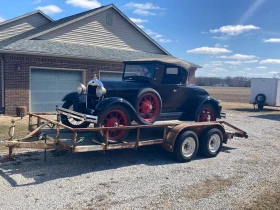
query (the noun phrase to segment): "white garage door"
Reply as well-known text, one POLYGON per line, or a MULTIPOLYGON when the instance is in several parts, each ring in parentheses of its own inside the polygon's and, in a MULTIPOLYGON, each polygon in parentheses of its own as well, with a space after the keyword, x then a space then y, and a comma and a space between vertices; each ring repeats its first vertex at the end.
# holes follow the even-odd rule
POLYGON ((61 101, 64 96, 69 93, 75 91, 78 84, 82 82, 82 71, 71 71, 59 70, 37 69, 33 68, 31 71, 30 97, 30 106, 31 112, 55 112, 56 105, 61 106, 63 102, 61 101))
POLYGON ((107 80, 114 81, 118 81, 122 80, 122 74, 123 76, 122 72, 100 72, 100 80, 107 80))

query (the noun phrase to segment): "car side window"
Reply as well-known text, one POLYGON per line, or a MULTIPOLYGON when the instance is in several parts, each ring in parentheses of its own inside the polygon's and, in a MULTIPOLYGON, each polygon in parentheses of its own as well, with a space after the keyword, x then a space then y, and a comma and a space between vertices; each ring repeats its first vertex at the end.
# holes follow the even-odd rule
POLYGON ((182 71, 180 67, 166 67, 164 72, 161 84, 179 84, 182 82, 183 74, 182 76, 182 71))

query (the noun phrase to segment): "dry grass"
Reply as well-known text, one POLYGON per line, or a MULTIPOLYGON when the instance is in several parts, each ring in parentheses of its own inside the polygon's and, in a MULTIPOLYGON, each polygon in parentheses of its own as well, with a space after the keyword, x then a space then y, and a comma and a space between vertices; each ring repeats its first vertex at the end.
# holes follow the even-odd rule
POLYGON ((234 102, 245 103, 249 103, 250 95, 250 88, 242 87, 201 87, 207 90, 211 96, 212 96, 218 100, 220 100, 226 102, 234 102))

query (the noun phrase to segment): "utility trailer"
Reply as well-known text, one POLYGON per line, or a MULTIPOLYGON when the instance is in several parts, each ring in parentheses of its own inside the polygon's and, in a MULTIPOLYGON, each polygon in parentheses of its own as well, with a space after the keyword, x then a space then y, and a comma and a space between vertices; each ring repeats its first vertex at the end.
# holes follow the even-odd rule
POLYGON ((75 129, 60 123, 60 114, 57 114, 57 120, 50 119, 45 115, 29 114, 29 129, 30 133, 25 137, 21 139, 13 139, 15 125, 13 124, 10 128, 12 139, 2 141, 2 143, 9 148, 9 154, 7 159, 12 158, 13 148, 27 148, 49 150, 47 149, 62 150, 67 150, 75 153, 79 152, 98 151, 103 151, 128 148, 135 149, 142 146, 155 145, 160 145, 166 150, 174 153, 177 159, 181 162, 187 162, 193 159, 199 150, 203 156, 210 157, 214 157, 219 153, 223 143, 227 143, 228 140, 234 137, 249 138, 246 132, 224 121, 204 122, 189 122, 171 121, 161 122, 151 125, 137 125, 114 127, 80 128, 75 129), (109 130, 131 130, 129 137, 125 141, 112 143, 109 138, 109 130), (94 133, 102 130, 106 135, 105 141, 99 140, 94 133), (33 124, 34 118, 36 122, 33 124))

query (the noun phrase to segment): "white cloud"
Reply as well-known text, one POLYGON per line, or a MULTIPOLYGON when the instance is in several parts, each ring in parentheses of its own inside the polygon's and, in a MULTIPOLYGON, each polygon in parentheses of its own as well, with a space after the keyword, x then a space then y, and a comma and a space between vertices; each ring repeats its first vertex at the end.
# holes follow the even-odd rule
POLYGON ((261 29, 259 27, 252 25, 226 25, 228 26, 223 26, 218 29, 214 29, 212 30, 211 28, 210 33, 219 33, 226 34, 231 36, 240 34, 253 30, 261 29))
POLYGON ((156 14, 157 13, 147 11, 147 10, 138 9, 132 12, 135 14, 146 16, 155 16, 156 14))
POLYGON ((244 73, 244 71, 236 71, 239 73, 244 73))
POLYGON ((267 73, 269 74, 279 74, 280 72, 272 71, 270 72, 267 73))
POLYGON ((262 42, 273 43, 280 43, 280 38, 269 38, 271 39, 267 39, 262 42))
POLYGON ((223 48, 211 47, 202 47, 193 49, 187 51, 187 53, 203 54, 217 54, 230 53, 231 51, 227 49, 223 48))
POLYGON ((57 6, 55 5, 49 5, 45 6, 40 6, 35 9, 38 9, 45 13, 49 15, 55 14, 63 12, 63 10, 57 6))
POLYGON ((257 60, 250 60, 246 61, 242 61, 242 62, 247 64, 250 63, 257 63, 259 61, 257 60))
POLYGON ((233 65, 239 65, 243 63, 240 61, 226 61, 223 63, 233 65))
POLYGON ((231 59, 244 60, 248 60, 256 58, 256 56, 252 55, 245 55, 239 54, 235 54, 231 56, 220 56, 220 58, 227 59, 231 59))
POLYGON ((75 7, 79 7, 85 9, 93 9, 99 7, 101 7, 101 3, 97 0, 67 0, 66 3, 67 4, 71 5, 75 7))
POLYGON ((146 28, 142 25, 138 24, 137 24, 138 27, 142 29, 146 28))
POLYGON ((207 63, 204 65, 203 66, 203 67, 208 68, 214 68, 218 66, 222 66, 224 64, 220 61, 213 61, 209 63, 207 63))
POLYGON ((169 43, 173 41, 169 39, 160 38, 159 40, 158 38, 158 41, 164 43, 169 43))
POLYGON ((31 3, 34 4, 38 4, 42 2, 42 0, 35 0, 31 3))
POLYGON ((164 36, 160 34, 156 34, 154 37, 155 39, 160 38, 162 38, 164 36))
POLYGON ((260 61, 260 64, 280 64, 280 59, 268 59, 260 61))
POLYGON ((0 22, 6 21, 5 20, 5 19, 0 16, 0 22))
POLYGON ((137 24, 142 23, 148 22, 148 20, 139 18, 130 18, 130 20, 137 24))
POLYGON ((225 40, 229 38, 226 36, 213 36, 212 38, 216 39, 225 40))
POLYGON ((209 73, 208 76, 215 76, 217 75, 213 73, 209 73))
POLYGON ((215 68, 210 71, 212 72, 227 72, 229 71, 223 68, 215 68))
POLYGON ((246 71, 248 71, 252 70, 252 68, 245 68, 246 71))
POLYGON ((225 48, 228 48, 230 46, 228 45, 224 45, 225 48))
POLYGON ((144 31, 149 35, 157 35, 158 33, 151 31, 153 30, 148 29, 144 31))
POLYGON ((268 68, 264 66, 261 66, 257 67, 257 69, 266 69, 268 68))
POLYGON ((143 4, 141 3, 130 2, 124 5, 127 8, 135 10, 132 12, 135 14, 146 16, 151 16, 158 15, 154 12, 151 12, 151 10, 154 11, 159 10, 163 10, 165 9, 151 3, 145 3, 143 4))

